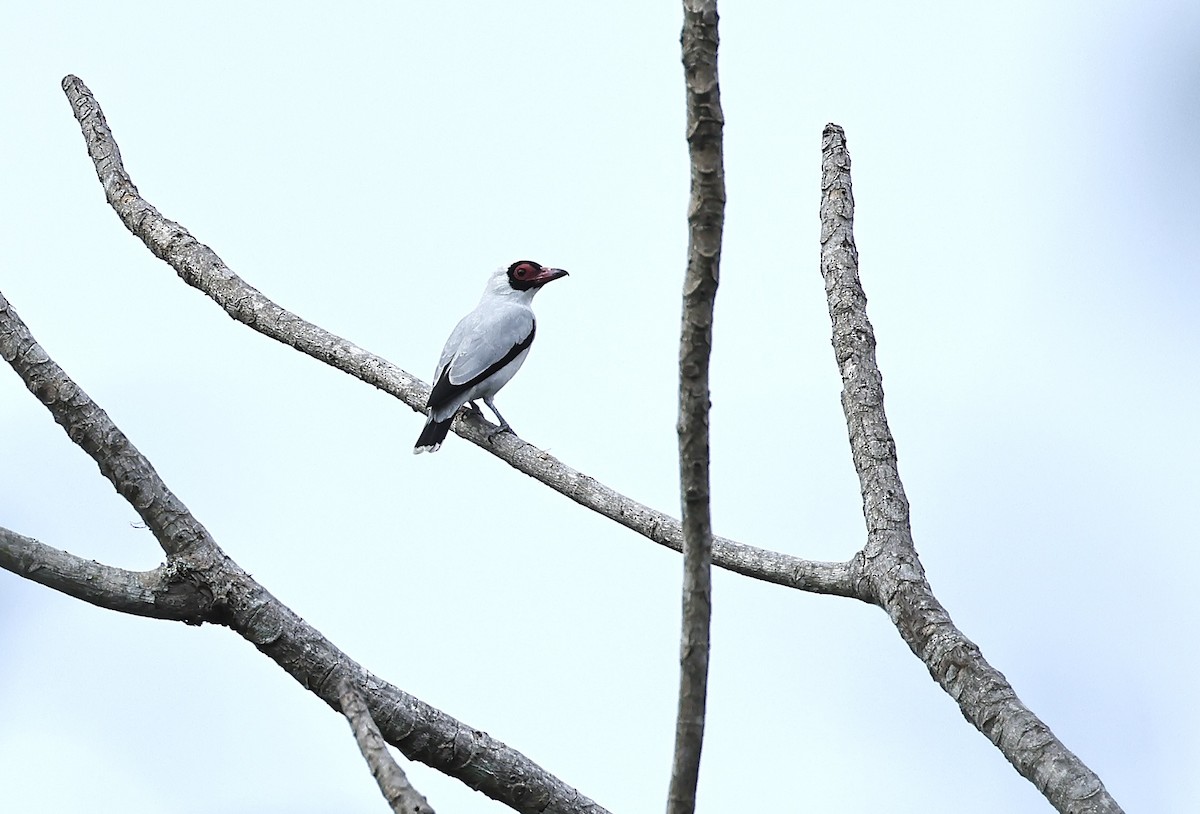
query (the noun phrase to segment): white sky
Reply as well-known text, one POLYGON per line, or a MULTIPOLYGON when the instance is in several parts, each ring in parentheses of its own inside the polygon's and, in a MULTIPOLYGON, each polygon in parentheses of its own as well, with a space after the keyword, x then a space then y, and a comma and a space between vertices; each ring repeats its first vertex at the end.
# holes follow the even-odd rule
MULTIPOLYGON (((453 436, 436 456, 410 455, 422 419, 394 400, 235 324, 129 236, 106 205, 58 82, 76 72, 97 94, 140 191, 277 302, 426 378, 453 322, 474 304, 490 269, 524 256, 572 271, 538 298, 539 338, 527 365, 497 401, 522 436, 639 500, 675 512, 674 372, 687 191, 678 3, 611 3, 7 4, 0 13, 0 109, 5 157, 0 287, 55 359, 107 410, 235 560, 371 671, 523 752, 614 811, 661 810, 668 779, 676 681, 679 558, 577 507, 453 436)), ((1194 688, 1200 297, 1200 4, 1181 2, 1012 3, 983 10, 964 3, 724 3, 721 58, 729 200, 713 364, 714 518, 720 534, 811 558, 848 559, 864 539, 817 262, 819 143, 827 120, 844 125, 852 152, 862 270, 919 550, 935 590, 966 634, 1129 811, 1188 812, 1200 809, 1200 724, 1194 688)), ((385 810, 344 722, 231 631, 117 616, 0 572, 0 805, 13 812, 309 812, 385 810)), ((715 646, 700 811, 1041 812, 1050 808, 937 688, 880 611, 848 600, 804 595, 722 573, 715 580, 715 646)), ((13 375, 0 371, 0 525, 106 563, 141 570, 161 561, 154 539, 13 375)), ((411 779, 443 813, 508 810, 420 765, 411 779)))

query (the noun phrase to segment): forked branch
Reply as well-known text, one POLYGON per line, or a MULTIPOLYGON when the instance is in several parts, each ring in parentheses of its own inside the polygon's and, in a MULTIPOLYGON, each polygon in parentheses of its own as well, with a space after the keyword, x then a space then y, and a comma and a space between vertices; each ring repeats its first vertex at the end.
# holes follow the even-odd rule
MULTIPOLYGON (((207 597, 195 607, 211 610, 206 619, 229 626, 274 661, 300 684, 340 712, 344 687, 361 692, 383 736, 410 758, 428 764, 522 813, 602 814, 604 809, 513 749, 375 677, 267 591, 229 557, 160 478, 154 468, 104 412, 47 354, 0 292, 0 353, 73 440, 96 462, 103 474, 132 506, 168 554, 168 564, 158 571, 168 593, 181 583, 180 595, 207 597)), ((135 593, 136 577, 102 565, 95 569, 109 584, 85 589, 89 569, 80 561, 18 535, 0 535, 0 566, 101 606, 147 615, 153 600, 135 593)))
MULTIPOLYGON (((140 615, 188 621, 217 621, 232 627, 335 709, 341 709, 341 687, 358 689, 383 736, 411 758, 424 762, 521 811, 602 811, 596 805, 516 752, 367 673, 231 562, 108 417, 53 363, 0 295, 0 354, 141 516, 168 556, 167 565, 141 574, 88 562, 10 531, 0 531, 0 566, 93 604, 140 615)), ((971 722, 1062 812, 1120 812, 1101 782, 1017 697, 1005 679, 958 629, 934 597, 913 546, 908 505, 898 474, 894 444, 883 410, 883 393, 853 238, 853 201, 844 133, 833 124, 825 129, 822 152, 821 256, 853 460, 859 476, 867 528, 866 546, 847 563, 814 562, 713 537, 712 562, 740 574, 802 590, 852 597, 884 608, 905 641, 971 722)), ((78 78, 67 77, 63 83, 110 204, 127 227, 187 282, 205 292, 236 320, 395 395, 418 411, 426 394, 425 384, 390 363, 282 309, 236 276, 213 252, 142 199, 123 168, 117 146, 92 95, 78 78)), ((476 417, 458 421, 458 433, 562 494, 662 545, 681 551, 685 535, 678 521, 629 499, 516 438, 501 435, 494 445, 483 444, 488 426, 476 417)))
POLYGON ((959 631, 932 592, 914 546, 909 517, 909 505, 899 476, 895 443, 886 418, 881 374, 876 361, 874 332, 866 312, 866 298, 858 274, 858 256, 853 235, 854 201, 844 132, 831 123, 824 130, 822 149, 821 262, 833 332, 833 348, 843 383, 842 400, 854 465, 859 478, 867 530, 861 588, 887 613, 912 651, 925 663, 935 681, 957 702, 964 716, 998 747, 1005 757, 1064 814, 1110 814, 1121 811, 1098 777, 1067 749, 1037 716, 1022 704, 1003 675, 984 660, 979 648, 959 631))
POLYGON ((99 607, 133 615, 197 624, 216 621, 217 617, 211 597, 200 586, 182 578, 167 564, 146 572, 129 571, 82 558, 0 527, 0 567, 42 585, 99 607))
POLYGON ((412 786, 403 770, 392 757, 362 695, 353 685, 343 682, 339 699, 342 711, 350 725, 361 752, 381 791, 395 814, 434 814, 434 810, 423 795, 412 786))

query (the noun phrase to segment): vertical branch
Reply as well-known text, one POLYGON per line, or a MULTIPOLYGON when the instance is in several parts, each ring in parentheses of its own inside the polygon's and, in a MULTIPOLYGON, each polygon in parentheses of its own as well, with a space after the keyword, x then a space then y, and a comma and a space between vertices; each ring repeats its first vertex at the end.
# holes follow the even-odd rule
POLYGON ((668 800, 667 814, 689 814, 694 811, 704 728, 710 635, 712 534, 710 509, 709 446, 709 363, 711 351, 713 308, 717 287, 725 200, 722 147, 723 116, 720 105, 717 71, 718 19, 715 0, 683 0, 684 21, 681 39, 687 98, 687 135, 691 165, 691 194, 689 206, 689 256, 684 284, 680 344, 679 411, 678 428, 684 565, 680 662, 681 670, 674 757, 668 800))
MULTIPOLYGON (((909 505, 898 472, 895 444, 884 412, 882 378, 876 359, 876 339, 866 311, 866 296, 858 276, 858 255, 853 232, 854 206, 849 157, 842 128, 831 123, 824 129, 822 149, 822 185, 820 211, 821 268, 832 326, 832 343, 843 384, 841 400, 847 425, 853 461, 859 480, 868 535, 863 552, 868 580, 879 571, 880 558, 895 557, 906 578, 924 581, 924 572, 914 550, 909 522, 909 505)), ((878 591, 870 589, 869 594, 878 597, 878 591)))

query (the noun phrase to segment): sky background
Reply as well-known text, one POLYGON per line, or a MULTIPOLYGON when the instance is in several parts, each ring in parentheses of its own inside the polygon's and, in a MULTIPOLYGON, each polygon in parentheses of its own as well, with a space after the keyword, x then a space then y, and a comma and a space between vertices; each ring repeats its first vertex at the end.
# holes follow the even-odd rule
MULTIPOLYGON (((0 13, 0 109, 6 178, 0 201, 0 287, 46 349, 114 419, 235 561, 372 672, 523 752, 614 812, 662 810, 668 783, 677 679, 680 558, 584 510, 454 436, 435 456, 410 454, 423 419, 392 398, 234 323, 129 235, 106 205, 59 81, 74 72, 96 93, 141 193, 276 302, 427 379, 446 336, 495 267, 525 257, 572 272, 538 297, 538 343, 498 403, 522 437, 637 500, 676 514, 675 366, 688 189, 678 3, 8 3, 0 13)), ((720 53, 728 202, 712 365, 713 516, 718 534, 812 559, 849 559, 865 537, 818 264, 819 144, 826 121, 844 126, 853 163, 861 269, 918 549, 935 591, 962 630, 1131 813, 1200 810, 1200 713, 1195 698, 1200 277, 1200 4, 1168 2, 724 3, 720 53)), ((306 812, 386 810, 344 721, 231 631, 128 617, 94 608, 0 572, 0 802, 7 811, 306 812)), ((716 573, 714 645, 699 811, 1042 812, 1051 808, 936 686, 879 609, 716 573)), ((0 371, 0 525, 110 565, 147 570, 162 561, 153 537, 14 375, 0 371)), ((419 764, 410 778, 443 813, 508 810, 419 764)))

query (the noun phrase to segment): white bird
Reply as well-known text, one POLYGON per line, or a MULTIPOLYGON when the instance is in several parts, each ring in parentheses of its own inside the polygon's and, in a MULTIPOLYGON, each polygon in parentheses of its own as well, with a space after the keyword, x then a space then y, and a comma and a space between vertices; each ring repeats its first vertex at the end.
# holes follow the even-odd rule
POLYGON ((534 338, 536 325, 531 305, 533 298, 543 285, 568 274, 565 270, 545 267, 526 259, 497 270, 490 276, 479 305, 456 325, 444 346, 433 377, 433 384, 427 404, 428 419, 414 447, 414 454, 437 451, 447 435, 455 415, 463 405, 482 399, 499 420, 500 425, 493 435, 512 428, 497 410, 492 399, 501 388, 509 382, 524 362, 534 338))

